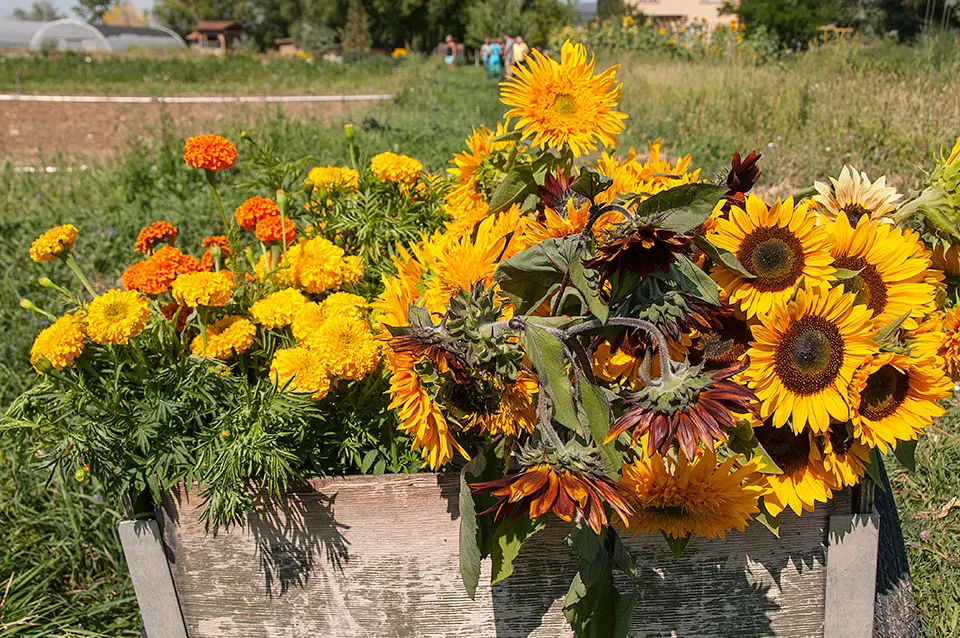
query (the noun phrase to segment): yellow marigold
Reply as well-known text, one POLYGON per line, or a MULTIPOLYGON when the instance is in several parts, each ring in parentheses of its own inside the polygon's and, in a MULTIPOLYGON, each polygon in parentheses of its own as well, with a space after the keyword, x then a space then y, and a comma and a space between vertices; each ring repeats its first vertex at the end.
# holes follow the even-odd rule
POLYGON ((43 232, 30 246, 30 256, 33 261, 39 263, 52 261, 73 249, 78 231, 72 224, 65 224, 43 232))
POLYGON ((238 225, 244 229, 253 232, 260 221, 268 218, 275 217, 279 218, 279 205, 272 199, 260 196, 254 196, 247 199, 235 209, 235 219, 238 225))
POLYGON ((367 313, 369 306, 368 302, 364 298, 354 294, 345 292, 336 292, 324 299, 321 305, 323 316, 330 318, 336 316, 348 316, 363 319, 367 313))
POLYGON ((361 319, 342 315, 328 317, 320 326, 318 330, 312 333, 303 342, 310 350, 314 351, 333 376, 351 380, 362 379, 376 368, 380 360, 380 350, 379 343, 371 332, 368 324, 361 319))
POLYGON ((110 290, 94 299, 88 306, 86 321, 86 332, 93 341, 99 344, 112 344, 125 345, 145 328, 149 316, 148 301, 139 292, 131 291, 110 290))
POLYGON ((316 237, 309 240, 303 241, 287 250, 287 265, 286 274, 278 273, 292 283, 309 293, 316 294, 335 289, 343 282, 344 251, 325 238, 316 237))
POLYGON ((213 134, 207 134, 188 138, 184 145, 184 162, 191 167, 215 172, 227 169, 233 166, 237 159, 237 151, 235 145, 221 136, 213 134))
POLYGON ((387 182, 411 186, 417 181, 422 170, 422 164, 418 161, 411 157, 390 152, 384 152, 373 157, 371 161, 371 170, 378 179, 387 182))
POLYGON ((297 312, 308 302, 299 290, 292 288, 287 288, 271 294, 253 304, 250 309, 250 313, 256 321, 268 329, 282 328, 291 324, 297 312))
POLYGON ((71 365, 74 361, 83 351, 85 334, 83 323, 83 314, 79 312, 65 315, 39 333, 34 342, 30 352, 30 361, 34 368, 39 374, 46 367, 43 362, 48 362, 50 366, 59 371, 71 365))
POLYGON ((179 276, 173 283, 172 292, 175 300, 182 305, 194 308, 202 306, 222 307, 230 299, 234 285, 234 277, 230 271, 219 271, 217 272, 203 272, 191 273, 179 276))
POLYGON ((290 391, 311 392, 311 398, 316 400, 321 399, 329 392, 331 384, 327 370, 321 363, 317 354, 303 347, 281 349, 276 351, 271 364, 270 377, 278 387, 290 391))
POLYGON ((135 241, 134 247, 136 251, 142 254, 151 254, 156 246, 161 243, 165 242, 172 245, 175 241, 178 234, 178 229, 165 220, 152 222, 152 223, 141 229, 135 241))
POLYGON ((357 284, 362 277, 364 272, 364 267, 363 260, 357 256, 345 256, 341 266, 341 276, 343 284, 357 284))
POLYGON ((316 167, 310 170, 304 184, 312 188, 312 193, 315 194, 322 190, 330 190, 336 188, 351 191, 357 190, 359 186, 359 172, 353 169, 336 166, 326 166, 322 167, 316 167))
POLYGON ((205 356, 225 360, 233 356, 242 354, 248 350, 252 344, 256 331, 255 326, 247 319, 237 316, 225 316, 211 325, 206 326, 206 336, 207 346, 204 350, 202 335, 197 335, 191 343, 191 351, 198 356, 205 356))
POLYGON ((297 309, 292 321, 291 327, 294 337, 303 345, 311 336, 317 332, 325 319, 324 310, 320 303, 312 302, 307 302, 297 309))

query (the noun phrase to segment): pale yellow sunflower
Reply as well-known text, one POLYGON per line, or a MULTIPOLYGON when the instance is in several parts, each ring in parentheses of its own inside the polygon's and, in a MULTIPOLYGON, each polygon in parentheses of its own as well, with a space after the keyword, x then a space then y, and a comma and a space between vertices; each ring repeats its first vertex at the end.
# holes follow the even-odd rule
POLYGON ((846 164, 842 169, 838 179, 830 178, 832 186, 821 182, 815 182, 815 188, 818 194, 813 198, 820 206, 817 210, 832 220, 841 212, 846 214, 855 226, 863 216, 875 220, 879 220, 895 210, 897 203, 902 197, 895 188, 886 187, 884 175, 872 183, 864 172, 859 172, 846 164))

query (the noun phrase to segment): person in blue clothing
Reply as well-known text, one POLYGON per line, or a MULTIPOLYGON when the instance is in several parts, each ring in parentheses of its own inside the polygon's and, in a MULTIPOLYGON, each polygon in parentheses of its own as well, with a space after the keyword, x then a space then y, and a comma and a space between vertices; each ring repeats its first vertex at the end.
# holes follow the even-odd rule
POLYGON ((488 57, 486 70, 489 78, 499 78, 501 75, 503 70, 502 55, 503 45, 498 39, 490 44, 490 52, 488 57))

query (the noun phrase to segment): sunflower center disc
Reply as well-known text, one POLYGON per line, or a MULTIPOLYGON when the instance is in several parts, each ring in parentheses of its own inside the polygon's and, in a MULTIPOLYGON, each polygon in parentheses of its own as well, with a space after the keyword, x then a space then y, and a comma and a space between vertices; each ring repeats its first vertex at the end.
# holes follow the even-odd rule
POLYGON ((860 219, 865 215, 869 215, 871 211, 870 211, 858 203, 848 203, 840 209, 846 214, 851 225, 855 227, 860 219))
POLYGON ((834 453, 838 455, 846 454, 850 450, 853 445, 854 440, 848 431, 846 424, 833 423, 830 430, 830 441, 834 453))
POLYGON ((871 375, 867 380, 866 386, 861 393, 860 414, 873 421, 878 421, 896 412, 907 396, 909 389, 909 376, 888 364, 882 367, 871 375))
POLYGON ((783 336, 776 350, 775 357, 775 368, 777 375, 788 391, 801 395, 816 394, 829 386, 836 378, 843 362, 844 344, 838 328, 821 316, 811 315, 802 318, 794 323, 783 336))
POLYGON ((760 292, 776 292, 794 285, 801 275, 804 267, 803 248, 798 238, 788 228, 774 227, 772 228, 758 228, 745 238, 737 255, 739 261, 756 277, 749 282, 760 292))
POLYGON ((875 317, 883 312, 887 304, 888 289, 875 265, 868 263, 863 257, 841 257, 836 259, 834 264, 837 268, 858 271, 860 272, 855 276, 841 281, 845 292, 856 294, 856 303, 868 306, 875 317))
POLYGON ((803 468, 807 466, 810 449, 810 442, 806 433, 797 436, 790 427, 780 427, 764 426, 754 429, 754 434, 767 453, 784 473, 790 473, 803 468))
POLYGON ((577 112, 577 105, 575 97, 569 94, 561 93, 556 96, 551 106, 551 110, 558 115, 569 118, 575 116, 577 112))

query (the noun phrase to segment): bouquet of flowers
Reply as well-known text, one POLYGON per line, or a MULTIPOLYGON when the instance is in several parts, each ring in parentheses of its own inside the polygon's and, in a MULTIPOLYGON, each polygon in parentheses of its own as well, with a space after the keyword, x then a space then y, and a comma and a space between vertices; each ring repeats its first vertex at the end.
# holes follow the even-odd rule
POLYGON ((769 204, 751 192, 760 177, 759 154, 734 155, 728 175, 719 184, 704 181, 687 156, 672 164, 661 157, 657 141, 642 161, 633 148, 619 158, 604 152, 593 163, 580 160, 599 145, 614 147, 627 115, 617 111, 616 67, 598 73, 583 46, 567 42, 559 62, 535 52, 502 87, 501 100, 511 108, 497 130, 476 129, 454 161, 447 227, 395 257, 396 272, 374 304, 376 321, 383 326, 393 409, 429 468, 440 469, 461 457, 461 572, 469 594, 476 589, 481 558, 492 557, 494 582, 509 575, 522 540, 543 527, 550 516, 576 525, 568 538, 581 566, 565 601, 565 613, 578 635, 626 636, 634 596, 615 588, 613 572, 635 573, 619 535, 660 532, 678 557, 693 534, 716 539, 756 521, 776 532, 784 509, 799 515, 877 471, 877 454, 891 450, 908 460, 919 435, 940 414, 957 374, 957 309, 943 310, 956 289, 943 270, 958 274, 960 142, 929 177, 927 190, 905 206, 896 190, 847 167, 831 184, 816 183, 813 199, 788 197, 769 204))

